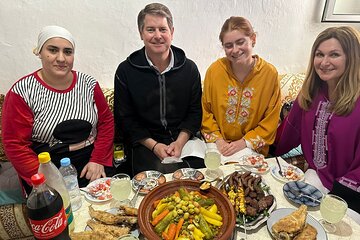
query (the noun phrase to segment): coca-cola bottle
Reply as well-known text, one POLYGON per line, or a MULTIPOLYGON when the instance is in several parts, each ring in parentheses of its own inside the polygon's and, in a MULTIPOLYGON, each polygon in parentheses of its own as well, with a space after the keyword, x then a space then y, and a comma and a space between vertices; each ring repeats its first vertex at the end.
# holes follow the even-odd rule
POLYGON ((28 216, 32 231, 36 239, 53 239, 70 240, 68 228, 67 219, 64 208, 62 199, 59 193, 54 189, 49 186, 45 183, 46 179, 42 173, 39 173, 32 176, 31 179, 33 185, 33 189, 28 198, 26 206, 28 212, 28 216))
POLYGON ((69 230, 71 233, 74 229, 74 217, 72 211, 70 199, 68 191, 66 188, 65 182, 62 175, 57 167, 51 162, 51 158, 49 153, 47 152, 43 152, 38 155, 38 159, 40 164, 39 166, 38 173, 40 173, 44 174, 44 175, 47 180, 47 185, 55 189, 61 195, 64 205, 65 212, 67 217, 67 221, 69 226, 69 230))

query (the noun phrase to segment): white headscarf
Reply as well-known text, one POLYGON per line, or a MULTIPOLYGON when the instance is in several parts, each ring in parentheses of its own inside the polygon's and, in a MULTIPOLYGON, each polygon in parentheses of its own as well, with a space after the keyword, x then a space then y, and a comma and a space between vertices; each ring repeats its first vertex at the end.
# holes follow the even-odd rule
POLYGON ((42 48, 46 41, 52 38, 57 37, 63 38, 69 41, 72 45, 75 50, 75 44, 74 39, 72 35, 69 31, 64 28, 57 26, 47 26, 43 28, 39 34, 38 38, 38 42, 37 46, 33 51, 33 53, 38 56, 42 48))

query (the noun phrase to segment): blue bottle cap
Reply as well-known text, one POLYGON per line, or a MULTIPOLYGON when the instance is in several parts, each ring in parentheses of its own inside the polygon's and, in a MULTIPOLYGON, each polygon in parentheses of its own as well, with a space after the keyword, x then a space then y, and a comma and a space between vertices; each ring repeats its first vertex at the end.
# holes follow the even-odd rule
POLYGON ((67 158, 62 158, 60 161, 61 166, 69 166, 71 164, 70 159, 66 157, 67 158))

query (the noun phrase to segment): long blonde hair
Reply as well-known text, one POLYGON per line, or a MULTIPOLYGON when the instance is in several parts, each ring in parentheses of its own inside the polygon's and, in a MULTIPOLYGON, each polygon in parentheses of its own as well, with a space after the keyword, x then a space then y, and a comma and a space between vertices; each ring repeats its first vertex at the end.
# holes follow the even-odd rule
POLYGON ((338 40, 346 56, 346 67, 335 88, 335 99, 332 103, 330 109, 332 112, 338 115, 347 115, 351 113, 355 106, 355 104, 360 95, 360 32, 353 28, 346 26, 339 27, 334 27, 328 28, 319 34, 312 47, 310 60, 304 83, 300 92, 298 100, 300 107, 305 110, 309 110, 313 100, 318 93, 323 83, 314 68, 314 62, 315 52, 321 43, 329 39, 334 38, 338 40))

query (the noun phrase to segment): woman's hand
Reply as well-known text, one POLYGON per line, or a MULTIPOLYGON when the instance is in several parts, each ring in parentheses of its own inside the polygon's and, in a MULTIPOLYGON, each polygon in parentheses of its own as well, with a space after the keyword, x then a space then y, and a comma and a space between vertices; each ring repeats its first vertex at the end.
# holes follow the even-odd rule
POLYGON ((162 160, 167 157, 169 157, 172 156, 167 153, 168 151, 169 146, 166 145, 162 143, 158 142, 155 147, 154 146, 153 153, 161 160, 162 160))
POLYGON ((168 146, 167 153, 168 154, 171 156, 179 158, 181 154, 182 149, 184 145, 180 144, 180 143, 176 141, 174 142, 173 142, 168 146))
POLYGON ((217 141, 216 139, 216 143, 215 141, 218 151, 223 155, 224 155, 223 153, 228 147, 229 143, 227 142, 223 139, 218 139, 217 141))
POLYGON ((100 164, 92 162, 88 162, 90 163, 87 163, 81 172, 80 177, 81 178, 85 176, 86 179, 90 180, 90 182, 100 178, 102 177, 106 177, 104 166, 100 164))
POLYGON ((216 141, 216 143, 217 147, 221 154, 225 156, 230 156, 243 149, 246 148, 246 143, 244 139, 242 139, 235 141, 227 143, 225 140, 221 139, 220 139, 216 141))

